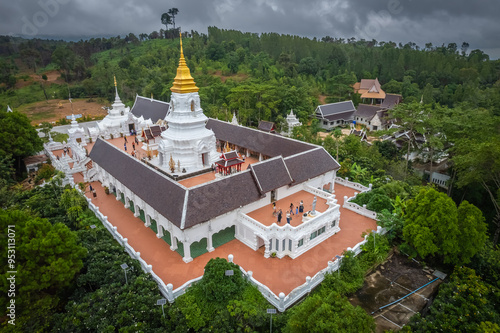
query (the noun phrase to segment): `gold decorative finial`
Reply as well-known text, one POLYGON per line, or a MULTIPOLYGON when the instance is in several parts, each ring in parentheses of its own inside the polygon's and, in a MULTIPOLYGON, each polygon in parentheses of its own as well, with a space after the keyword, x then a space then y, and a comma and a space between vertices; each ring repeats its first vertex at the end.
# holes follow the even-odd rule
POLYGON ((153 93, 151 91, 151 99, 153 99, 153 93))
POLYGON ((175 93, 189 93, 198 92, 199 88, 197 87, 184 58, 182 43, 182 36, 180 32, 180 56, 179 65, 177 69, 177 74, 174 80, 173 86, 171 87, 171 91, 175 93))
POLYGON ((117 86, 116 75, 115 77, 114 75, 114 84, 116 88, 117 86))

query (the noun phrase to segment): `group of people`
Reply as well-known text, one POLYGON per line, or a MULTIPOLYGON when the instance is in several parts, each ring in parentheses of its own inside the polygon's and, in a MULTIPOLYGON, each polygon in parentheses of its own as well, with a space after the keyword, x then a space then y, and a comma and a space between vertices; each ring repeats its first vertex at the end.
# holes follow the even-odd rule
MULTIPOLYGON (((136 149, 136 145, 139 145, 139 142, 136 135, 134 138, 134 141, 132 143, 132 150, 131 155, 134 157, 136 157, 137 153, 136 149)), ((124 150, 127 151, 127 145, 128 141, 126 136, 124 136, 124 150)))
MULTIPOLYGON (((289 225, 293 215, 297 215, 304 212, 304 205, 302 200, 301 200, 299 205, 295 207, 293 203, 290 204, 290 208, 286 211, 286 215, 287 225, 288 223, 289 225)), ((273 208, 273 216, 277 217, 277 223, 280 224, 282 219, 283 213, 281 209, 276 210, 276 202, 272 202, 273 208)))

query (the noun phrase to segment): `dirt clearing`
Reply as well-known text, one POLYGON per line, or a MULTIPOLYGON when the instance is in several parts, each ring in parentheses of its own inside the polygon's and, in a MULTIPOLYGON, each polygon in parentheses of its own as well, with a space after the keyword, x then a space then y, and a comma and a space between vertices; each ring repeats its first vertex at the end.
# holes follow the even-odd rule
POLYGON ((36 126, 45 121, 50 122, 54 122, 72 114, 95 117, 107 115, 107 111, 101 107, 105 106, 109 106, 102 103, 94 102, 90 102, 86 99, 73 99, 71 104, 68 100, 53 99, 53 100, 37 102, 19 108, 19 111, 27 115, 30 120, 32 125, 36 126))
POLYGON ((419 264, 410 260, 404 256, 399 254, 394 254, 387 262, 377 268, 377 270, 366 277, 364 285, 357 293, 350 298, 351 304, 360 306, 366 311, 374 317, 377 326, 376 331, 383 332, 386 330, 398 330, 409 322, 411 317, 423 309, 435 294, 439 285, 442 281, 439 279, 435 281, 436 277, 432 275, 430 270, 423 270, 419 264), (382 309, 381 308, 404 297, 404 299, 382 309), (422 288, 410 295, 405 296, 419 288, 422 288))

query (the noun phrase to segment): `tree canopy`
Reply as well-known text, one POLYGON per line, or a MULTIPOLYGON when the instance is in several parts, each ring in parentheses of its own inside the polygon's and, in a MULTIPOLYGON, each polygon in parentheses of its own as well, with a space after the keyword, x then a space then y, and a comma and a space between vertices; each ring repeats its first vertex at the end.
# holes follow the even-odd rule
POLYGON ((16 162, 15 167, 19 173, 21 170, 21 160, 24 158, 42 150, 43 146, 42 140, 40 139, 36 130, 31 125, 27 116, 19 112, 0 112, 0 128, 2 129, 0 132, 0 155, 5 156, 12 156, 16 162))
POLYGON ((460 264, 469 262, 476 252, 482 248, 486 240, 486 225, 481 211, 476 207, 464 201, 457 207, 451 198, 430 187, 422 189, 416 197, 408 201, 405 213, 405 224, 403 228, 403 235, 406 242, 414 248, 420 256, 425 258, 430 255, 437 255, 444 256, 444 263, 460 264))
POLYGON ((426 332, 435 332, 439 331, 448 332, 456 331, 471 332, 498 332, 500 329, 500 315, 498 311, 498 303, 500 300, 498 288, 495 288, 482 281, 480 277, 475 274, 474 270, 466 267, 456 267, 448 283, 441 285, 438 296, 435 299, 428 315, 423 318, 419 313, 412 317, 410 324, 403 331, 426 332))
MULTIPOLYGON (((83 266, 83 259, 87 254, 87 250, 79 244, 77 236, 66 226, 60 223, 52 224, 46 219, 34 216, 22 211, 9 209, 0 212, 0 219, 3 230, 7 230, 7 225, 14 225, 16 244, 16 253, 15 266, 17 271, 16 278, 16 283, 20 297, 17 298, 19 302, 26 305, 32 297, 39 299, 39 295, 45 293, 54 294, 57 290, 67 286, 71 283, 75 275, 83 266)), ((7 273, 7 265, 2 265, 1 270, 2 280, 5 288, 7 273)), ((3 252, 7 254, 7 239, 2 237, 1 246, 3 252)), ((3 296, 1 305, 5 305, 7 299, 3 296)))

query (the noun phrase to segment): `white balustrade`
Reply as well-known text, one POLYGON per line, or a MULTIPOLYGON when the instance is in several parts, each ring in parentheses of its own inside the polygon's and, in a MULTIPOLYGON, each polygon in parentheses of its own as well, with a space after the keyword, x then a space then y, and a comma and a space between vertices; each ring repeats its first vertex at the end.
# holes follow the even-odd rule
POLYGON ((336 184, 337 183, 356 190, 361 190, 359 191, 363 192, 367 191, 371 189, 371 186, 369 187, 364 186, 358 183, 352 182, 348 180, 348 178, 343 179, 345 178, 336 177, 335 180, 336 184))
POLYGON ((351 197, 346 200, 344 200, 344 203, 343 208, 345 208, 355 212, 363 216, 373 219, 377 220, 377 213, 373 211, 367 209, 365 206, 361 207, 361 206, 355 203, 354 203, 350 201, 355 197, 351 197))

